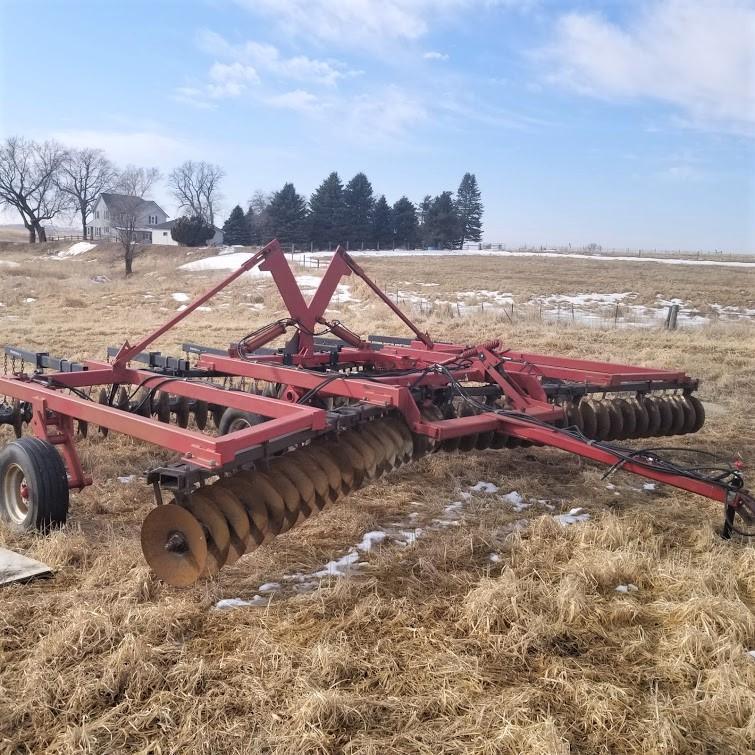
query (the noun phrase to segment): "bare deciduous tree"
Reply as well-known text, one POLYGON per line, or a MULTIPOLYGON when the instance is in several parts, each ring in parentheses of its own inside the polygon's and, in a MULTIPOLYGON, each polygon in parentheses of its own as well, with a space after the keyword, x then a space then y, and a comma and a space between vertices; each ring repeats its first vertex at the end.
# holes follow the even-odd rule
POLYGON ((30 243, 46 240, 46 232, 42 222, 50 220, 70 206, 68 195, 61 191, 58 185, 61 170, 68 154, 62 146, 52 141, 41 143, 10 136, 0 148, 0 203, 14 208, 19 212, 28 231, 30 243))
POLYGON ((214 226, 214 217, 218 202, 222 198, 220 192, 220 183, 225 174, 220 166, 202 162, 186 161, 172 172, 168 179, 168 183, 177 202, 180 210, 184 210, 189 215, 200 216, 210 224, 214 226))
POLYGON ((115 188, 124 195, 120 197, 115 208, 111 209, 111 225, 115 229, 119 241, 123 249, 126 275, 131 275, 133 271, 133 261, 138 249, 138 244, 136 232, 144 200, 156 182, 162 177, 156 168, 147 169, 129 165, 120 174, 115 188))
POLYGON ((85 148, 70 151, 62 166, 58 180, 58 185, 61 191, 69 196, 71 205, 79 213, 82 226, 82 236, 86 238, 88 222, 100 193, 110 191, 116 185, 118 178, 117 170, 102 150, 85 148))

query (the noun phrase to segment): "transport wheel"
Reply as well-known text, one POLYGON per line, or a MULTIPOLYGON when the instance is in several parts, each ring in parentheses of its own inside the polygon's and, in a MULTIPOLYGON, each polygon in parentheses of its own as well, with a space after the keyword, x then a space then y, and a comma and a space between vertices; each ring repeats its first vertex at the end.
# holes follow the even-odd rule
POLYGON ((7 445, 0 453, 0 518, 17 530, 37 530, 45 532, 66 522, 69 505, 69 492, 66 468, 60 455, 53 445, 35 437, 23 437, 7 445))
POLYGON ((207 556, 207 543, 204 530, 195 517, 185 509, 175 504, 165 504, 153 509, 144 521, 141 530, 141 545, 146 560, 158 579, 177 587, 187 587, 197 581, 204 569, 207 556))
POLYGON ((218 426, 218 431, 219 435, 225 435, 234 432, 252 427, 265 421, 265 418, 258 414, 243 411, 238 409, 228 408, 223 413, 218 426))

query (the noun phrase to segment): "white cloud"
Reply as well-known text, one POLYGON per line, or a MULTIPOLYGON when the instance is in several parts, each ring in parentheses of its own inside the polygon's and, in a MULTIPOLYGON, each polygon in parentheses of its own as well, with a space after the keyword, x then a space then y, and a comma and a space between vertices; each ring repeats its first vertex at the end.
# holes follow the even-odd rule
POLYGON ((719 3, 695 2, 688 0, 655 0, 623 27, 594 14, 572 13, 562 16, 557 23, 557 38, 545 54, 553 67, 551 79, 585 94, 610 99, 653 99, 671 104, 679 108, 688 122, 696 125, 742 133, 755 133, 755 6, 749 1, 723 0, 719 3))
POLYGON ((248 85, 258 83, 259 79, 255 69, 251 66, 236 62, 230 64, 214 62, 209 71, 209 83, 207 89, 209 96, 214 98, 235 97, 239 96, 247 89, 248 85))
POLYGON ((423 58, 429 60, 447 61, 450 58, 447 54, 436 51, 429 51, 424 53, 423 58))
POLYGON ((342 44, 375 44, 388 40, 415 40, 426 34, 432 21, 443 15, 448 15, 468 9, 491 7, 495 6, 525 9, 535 4, 538 0, 235 0, 238 4, 252 11, 272 17, 288 34, 342 44))
POLYGON ((324 109, 327 105, 323 103, 313 94, 303 90, 300 89, 266 97, 265 102, 271 106, 310 114, 318 112, 324 109))
POLYGON ((239 65, 253 66, 258 70, 283 78, 319 85, 333 86, 341 79, 356 75, 360 72, 351 70, 338 61, 314 59, 303 55, 284 57, 274 45, 252 41, 239 44, 232 44, 219 34, 211 31, 204 31, 199 34, 198 43, 201 49, 218 57, 235 61, 239 65))
POLYGON ((398 87, 390 86, 382 90, 366 93, 355 98, 350 102, 345 110, 346 123, 344 131, 357 141, 368 143, 391 141, 404 137, 409 130, 427 117, 427 111, 423 103, 398 87))

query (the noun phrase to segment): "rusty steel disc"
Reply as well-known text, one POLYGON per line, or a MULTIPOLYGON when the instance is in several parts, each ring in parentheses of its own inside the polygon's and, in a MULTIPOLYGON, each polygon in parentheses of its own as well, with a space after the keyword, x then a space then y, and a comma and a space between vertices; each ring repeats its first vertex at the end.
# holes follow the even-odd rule
POLYGON ((292 528, 298 523, 306 519, 311 513, 308 507, 305 509, 302 504, 302 500, 298 490, 288 477, 272 468, 264 473, 273 487, 284 502, 286 523, 284 530, 287 531, 292 528))
POLYGON ((289 461, 299 466, 302 472, 308 476, 312 482, 315 490, 315 497, 314 499, 315 509, 314 513, 323 509, 331 502, 331 490, 327 475, 320 465, 311 457, 298 451, 291 454, 289 461))
POLYGON ((612 441, 620 439, 622 437, 623 429, 623 420, 622 413, 620 409, 613 400, 605 399, 604 402, 608 412, 609 418, 609 432, 607 440, 612 441))
POLYGON ((635 437, 636 429, 636 420, 634 410, 625 398, 618 398, 614 400, 614 404, 621 414, 622 422, 622 430, 619 439, 629 439, 635 437))
POLYGON ((159 391, 154 402, 156 411, 157 419, 162 423, 170 423, 171 419, 171 403, 170 394, 163 391, 159 391))
POLYGON ((289 454, 284 454, 283 456, 275 458, 270 465, 272 471, 279 475, 284 475, 295 487, 299 495, 299 508, 303 514, 307 517, 318 510, 315 503, 316 492, 313 481, 295 461, 296 454, 292 454, 293 458, 287 458, 289 454))
POLYGON ((211 499, 216 507, 225 517, 230 533, 230 542, 227 556, 224 565, 230 565, 236 562, 248 549, 251 537, 250 522, 243 505, 233 492, 216 484, 204 489, 204 493, 211 499))
MULTIPOLYGON (((103 388, 99 391, 98 398, 98 402, 100 405, 109 406, 108 394, 106 390, 103 388)), ((109 433, 109 429, 107 427, 99 426, 97 431, 102 435, 103 439, 107 437, 109 433)))
POLYGON ((366 443, 362 437, 360 432, 356 430, 352 430, 343 434, 339 440, 339 442, 347 443, 353 447, 362 459, 364 464, 364 474, 367 479, 374 479, 377 475, 377 469, 375 453, 370 445, 366 443))
POLYGON ((366 463, 356 447, 349 442, 351 435, 350 433, 343 433, 337 440, 330 444, 334 457, 339 458, 342 462, 342 474, 346 485, 347 475, 344 471, 344 465, 348 465, 351 471, 352 479, 349 484, 352 490, 361 486, 366 476, 366 463))
POLYGON ((189 399, 183 396, 179 396, 175 406, 176 422, 180 428, 185 428, 188 426, 190 417, 190 404, 189 399))
POLYGON ((193 409, 194 420, 197 427, 200 431, 206 430, 209 414, 209 410, 207 402, 199 400, 194 402, 193 409))
POLYGON ((387 419, 380 419, 380 430, 383 434, 390 442, 394 450, 393 463, 394 467, 401 467, 404 463, 404 441, 400 434, 396 429, 387 419))
POLYGON ((644 404, 640 402, 637 398, 632 398, 628 400, 628 402, 634 413, 635 419, 635 429, 634 438, 642 438, 647 437, 649 425, 649 416, 644 404))
POLYGON ((594 411, 596 422, 596 439, 600 441, 606 441, 610 433, 611 419, 608 409, 607 404, 598 400, 592 400, 591 404, 594 411))
POLYGON ((577 406, 574 403, 570 402, 564 406, 566 425, 568 427, 574 427, 581 432, 583 432, 584 428, 581 414, 577 406))
POLYGON ((404 420, 398 417, 389 417, 384 421, 395 430, 403 441, 402 452, 404 462, 407 463, 412 460, 414 453, 414 444, 412 434, 404 420))
POLYGON ((665 396, 656 396, 654 399, 660 414, 660 423, 658 435, 665 436, 670 435, 673 427, 673 416, 671 407, 665 396))
POLYGON ((268 510, 262 499, 252 494, 248 485, 236 476, 221 479, 217 485, 232 492, 243 506, 249 521, 252 541, 247 548, 247 553, 257 546, 273 538, 274 534, 270 531, 268 510))
POLYGON ((696 413, 694 408, 686 396, 680 395, 677 400, 682 409, 684 416, 684 423, 680 434, 688 434, 692 432, 696 422, 696 413))
POLYGON ((382 421, 375 421, 366 426, 379 440, 382 446, 385 450, 385 455, 386 471, 391 471, 399 464, 398 459, 401 450, 394 437, 384 426, 382 421))
POLYGON ((648 425, 646 437, 655 437, 660 435, 661 422, 662 420, 658 405, 654 397, 644 396, 639 399, 648 416, 648 425))
POLYGON ((586 400, 581 400, 577 406, 582 422, 582 431, 586 438, 596 439, 597 435, 597 420, 595 410, 592 404, 586 400))
POLYGON ((686 397, 688 402, 695 413, 695 422, 691 431, 693 433, 698 431, 703 427, 705 420, 705 410, 703 404, 697 396, 690 395, 686 397))
POLYGON ((333 502, 339 499, 344 493, 344 481, 340 466, 334 459, 328 450, 319 444, 312 444, 304 449, 319 465, 327 475, 333 502))
POLYGON ((388 468, 386 460, 386 451, 381 440, 370 431, 366 425, 359 429, 358 433, 361 441, 371 449, 375 460, 376 476, 382 476, 388 468))
POLYGON ((289 519, 287 518, 285 502, 265 474, 256 471, 238 473, 234 478, 244 483, 247 489, 247 495, 263 502, 268 514, 268 531, 274 535, 280 534, 289 528, 289 519))
POLYGON ((345 495, 355 488, 355 469, 349 457, 349 453, 353 453, 353 448, 350 452, 343 448, 342 445, 334 442, 329 442, 325 443, 318 443, 318 447, 337 465, 341 478, 341 489, 345 495))
POLYGON ((678 435, 683 434, 684 427, 686 422, 686 417, 684 405, 680 400, 679 396, 674 395, 669 398, 669 402, 672 410, 673 420, 670 435, 678 435))
POLYGON ((157 578, 175 587, 186 587, 194 584, 204 571, 207 554, 207 544, 203 528, 190 512, 176 504, 166 504, 154 508, 143 522, 141 530, 141 546, 146 560, 157 578))
POLYGON ((230 548, 230 532, 225 518, 221 512, 216 509, 211 498, 200 490, 190 495, 183 506, 205 527, 207 543, 207 556, 202 576, 215 576, 225 563, 230 548))

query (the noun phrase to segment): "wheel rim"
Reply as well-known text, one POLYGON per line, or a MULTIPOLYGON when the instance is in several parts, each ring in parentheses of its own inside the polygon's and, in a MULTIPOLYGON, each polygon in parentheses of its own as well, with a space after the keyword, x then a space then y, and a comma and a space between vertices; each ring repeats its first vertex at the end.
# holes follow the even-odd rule
POLYGON ((7 467, 3 481, 2 491, 8 515, 17 523, 23 523, 28 515, 31 495, 23 469, 18 464, 12 464, 7 467))
POLYGON ((228 433, 231 433, 250 428, 254 425, 247 419, 243 417, 238 417, 231 422, 229 426, 228 433))

